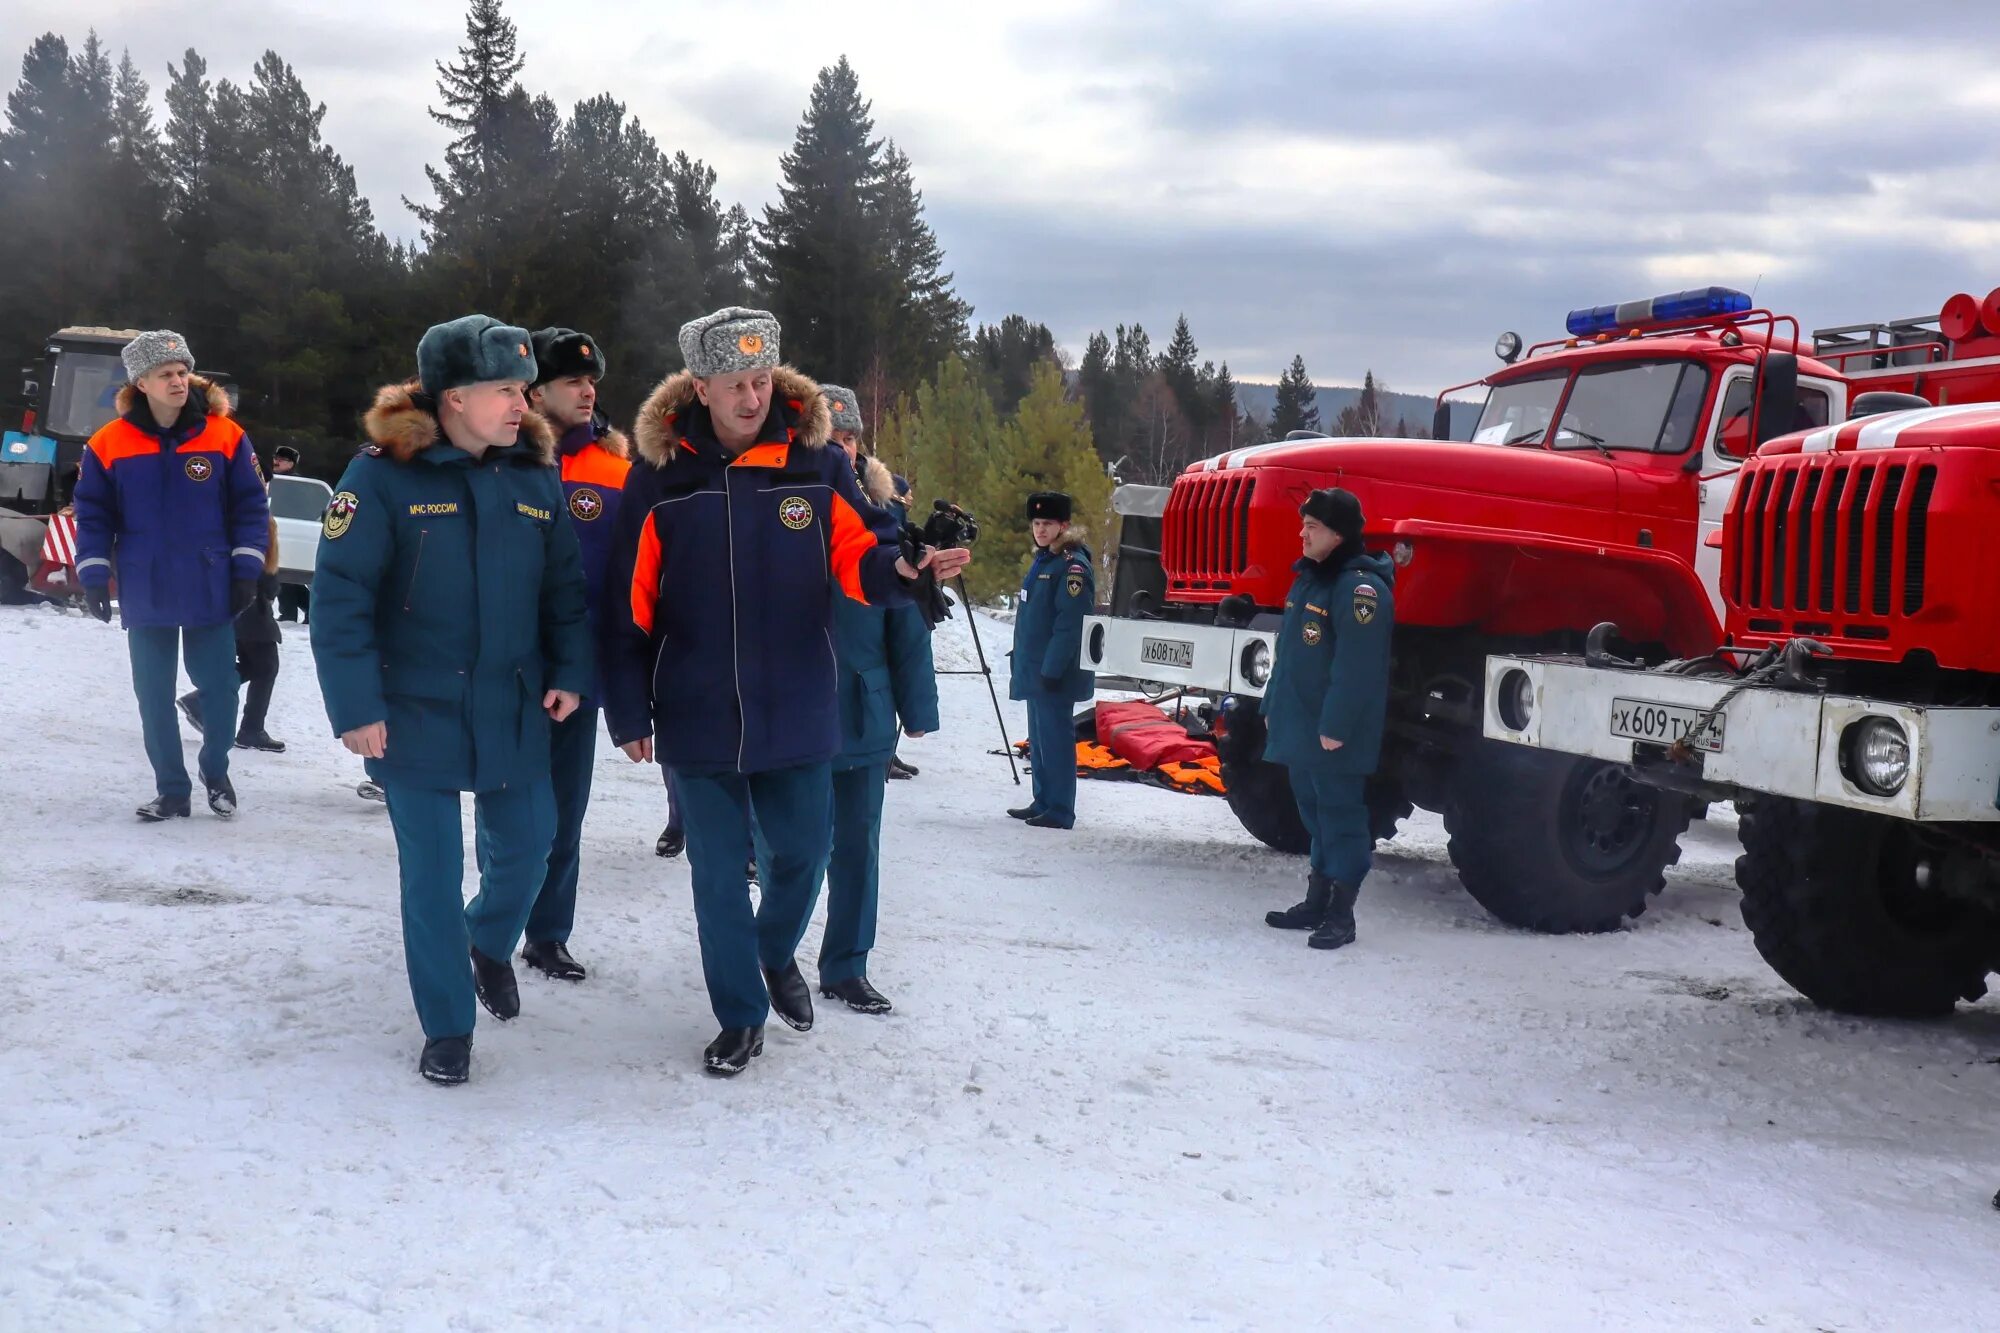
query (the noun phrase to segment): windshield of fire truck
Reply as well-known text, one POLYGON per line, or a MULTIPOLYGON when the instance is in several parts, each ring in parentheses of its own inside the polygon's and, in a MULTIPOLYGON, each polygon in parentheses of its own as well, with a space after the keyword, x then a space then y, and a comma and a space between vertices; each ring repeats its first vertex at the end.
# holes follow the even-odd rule
POLYGON ((1583 369, 1573 377, 1560 373, 1504 383, 1493 388, 1472 438, 1474 443, 1508 446, 1542 445, 1559 402, 1563 412, 1552 443, 1559 449, 1631 450, 1668 453, 1682 452, 1692 440, 1708 384, 1708 371, 1696 362, 1676 361, 1617 362, 1583 369))
POLYGON ((47 406, 39 428, 48 435, 87 438, 116 416, 115 401, 119 389, 127 382, 120 356, 116 350, 96 351, 66 350, 54 360, 53 381, 47 390, 47 406))

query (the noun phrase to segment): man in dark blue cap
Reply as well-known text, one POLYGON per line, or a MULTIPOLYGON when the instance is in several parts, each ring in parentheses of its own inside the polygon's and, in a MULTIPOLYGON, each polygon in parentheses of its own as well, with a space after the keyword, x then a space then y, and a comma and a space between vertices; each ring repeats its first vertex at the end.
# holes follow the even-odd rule
POLYGON ((592 682, 593 661, 578 543, 564 501, 550 430, 525 401, 537 368, 527 331, 476 314, 431 328, 418 345, 418 380, 381 389, 364 422, 371 444, 350 464, 325 514, 313 590, 312 645, 331 727, 384 790, 398 846, 406 966, 426 1040, 418 1070, 435 1083, 466 1081, 477 1000, 502 1021, 519 1014, 518 990, 509 960, 543 880, 557 818, 550 776, 550 727, 573 714, 592 682), (461 792, 474 792, 481 891, 469 905, 462 900, 461 792))

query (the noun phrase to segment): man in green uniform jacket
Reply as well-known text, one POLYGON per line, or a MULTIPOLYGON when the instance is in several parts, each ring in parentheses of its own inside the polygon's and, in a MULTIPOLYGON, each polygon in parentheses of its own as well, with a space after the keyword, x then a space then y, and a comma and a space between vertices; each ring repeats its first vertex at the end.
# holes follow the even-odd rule
POLYGON ((1393 606, 1393 565, 1387 558, 1367 553, 1362 545, 1363 513, 1358 499, 1346 490, 1331 488, 1314 491, 1301 507, 1303 556, 1286 603, 1273 672, 1261 706, 1267 729, 1266 758, 1287 767, 1296 802, 1312 842, 1306 900, 1288 909, 1267 913, 1267 924, 1280 928, 1311 930, 1310 946, 1335 950, 1355 940, 1354 905, 1373 860, 1364 785, 1378 765, 1387 710, 1393 606))
POLYGON ((509 960, 543 879, 556 823, 550 772, 550 723, 569 717, 592 682, 593 660, 578 542, 567 515, 549 427, 525 405, 537 369, 527 332, 475 314, 429 329, 418 346, 419 379, 382 389, 364 421, 371 444, 350 464, 326 512, 313 588, 312 645, 331 727, 385 791, 398 846, 406 965, 426 1040, 419 1071, 434 1082, 457 1083, 467 1078, 476 999, 503 1021, 517 1015, 520 999, 509 960), (464 904, 460 796, 474 792, 481 893, 464 904))

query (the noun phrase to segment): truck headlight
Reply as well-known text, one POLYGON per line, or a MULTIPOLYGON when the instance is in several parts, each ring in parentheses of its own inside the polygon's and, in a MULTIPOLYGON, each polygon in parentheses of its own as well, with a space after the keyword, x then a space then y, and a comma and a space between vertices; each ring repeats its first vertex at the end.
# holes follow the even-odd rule
POLYGON ((1248 644, 1243 652, 1240 667, 1242 677, 1250 685, 1261 689, 1268 681, 1271 674, 1273 658, 1270 646, 1266 641, 1259 639, 1248 644))
POLYGON ((1518 732, 1526 730, 1534 716, 1534 689, 1532 680, 1524 670, 1516 668, 1506 672, 1498 683, 1496 705, 1502 723, 1510 730, 1518 732))
POLYGON ((1881 797, 1895 796, 1907 782, 1910 769, 1910 751, 1907 733, 1899 722, 1891 718, 1871 717, 1856 722, 1846 730, 1842 746, 1843 767, 1849 780, 1866 793, 1881 797))

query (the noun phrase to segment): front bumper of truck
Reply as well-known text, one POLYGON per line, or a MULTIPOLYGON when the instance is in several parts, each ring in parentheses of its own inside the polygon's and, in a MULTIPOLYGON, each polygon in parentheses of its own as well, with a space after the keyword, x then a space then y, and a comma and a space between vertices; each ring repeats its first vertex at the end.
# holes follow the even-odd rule
POLYGON ((1631 765, 1644 780, 1718 800, 1761 793, 1872 812, 1917 822, 2000 822, 2000 708, 1918 706, 1764 685, 1749 686, 1724 702, 1736 684, 1730 680, 1588 664, 1575 657, 1492 656, 1486 663, 1483 731, 1488 739, 1631 765), (1899 733, 1907 749, 1907 775, 1892 791, 1870 783, 1862 744, 1899 733))
POLYGON ((1276 646, 1276 631, 1189 624, 1094 615, 1085 620, 1081 665, 1091 671, 1143 685, 1211 694, 1262 697, 1276 646))

